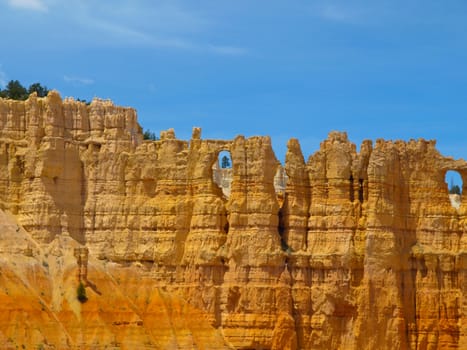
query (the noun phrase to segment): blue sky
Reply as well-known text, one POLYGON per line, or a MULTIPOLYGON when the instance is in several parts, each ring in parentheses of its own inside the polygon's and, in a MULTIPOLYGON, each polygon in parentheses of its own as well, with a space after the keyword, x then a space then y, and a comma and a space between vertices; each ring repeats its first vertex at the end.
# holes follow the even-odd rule
POLYGON ((438 149, 445 155, 467 159, 467 0, 383 1, 299 1, 147 0, 0 0, 0 20, 3 30, 0 43, 0 86, 12 79, 19 79, 25 86, 37 81, 60 91, 61 95, 90 99, 95 96, 112 99, 116 104, 136 107, 141 125, 156 132, 173 127, 178 138, 190 139, 192 126, 203 127, 202 138, 232 138, 238 135, 271 135, 278 159, 284 159, 287 141, 291 136, 299 139, 306 158, 319 148, 319 144, 331 130, 347 131, 351 140, 358 145, 365 139, 437 139, 438 149))

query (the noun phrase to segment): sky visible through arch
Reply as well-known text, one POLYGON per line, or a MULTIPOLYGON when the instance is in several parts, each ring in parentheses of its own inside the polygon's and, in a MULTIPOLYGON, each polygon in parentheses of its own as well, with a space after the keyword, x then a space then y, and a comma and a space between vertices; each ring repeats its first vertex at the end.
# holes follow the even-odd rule
POLYGON ((451 170, 448 170, 445 175, 445 182, 447 183, 447 187, 448 189, 452 189, 455 185, 459 186, 459 188, 462 194, 463 182, 463 180, 459 172, 451 170))
POLYGON ((350 139, 359 146, 363 139, 436 139, 441 154, 467 159, 467 1, 403 0, 372 1, 368 0, 268 1, 99 0, 0 0, 0 19, 3 29, 0 52, 0 87, 12 79, 19 79, 25 86, 37 81, 60 91, 62 97, 71 96, 89 100, 95 96, 112 99, 115 103, 136 108, 141 126, 156 132, 173 127, 178 138, 189 139, 193 125, 202 127, 202 137, 229 139, 239 135, 270 135, 278 158, 284 160, 287 140, 291 137, 299 138, 305 158, 314 153, 331 130, 347 131, 350 139))

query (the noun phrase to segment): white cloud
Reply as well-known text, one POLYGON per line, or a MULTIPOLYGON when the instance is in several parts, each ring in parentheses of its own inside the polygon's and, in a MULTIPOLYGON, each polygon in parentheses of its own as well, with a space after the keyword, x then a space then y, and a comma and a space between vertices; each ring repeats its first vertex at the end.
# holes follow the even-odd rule
POLYGON ((66 74, 63 78, 65 82, 78 85, 90 85, 94 84, 94 80, 87 78, 78 77, 72 76, 68 76, 66 74))
POLYGON ((35 11, 46 12, 48 9, 46 5, 43 1, 44 0, 8 0, 9 5, 13 7, 29 10, 35 11))

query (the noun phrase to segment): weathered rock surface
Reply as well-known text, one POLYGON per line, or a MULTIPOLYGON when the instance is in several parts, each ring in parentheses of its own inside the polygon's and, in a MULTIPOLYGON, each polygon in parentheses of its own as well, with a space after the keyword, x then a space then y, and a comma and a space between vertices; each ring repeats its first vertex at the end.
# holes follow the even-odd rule
POLYGON ((95 100, 88 106, 51 92, 45 99, 33 95, 25 102, 0 99, 0 348, 111 349, 221 349, 416 349, 467 348, 467 206, 463 197, 455 200, 459 208, 452 207, 444 177, 447 170, 457 170, 466 179, 467 163, 440 156, 433 141, 365 141, 358 152, 345 133, 332 132, 316 153, 305 162, 298 140, 290 139, 284 168, 280 168, 268 137, 237 138, 227 141, 201 139, 201 131, 195 127, 191 141, 177 140, 172 129, 162 133, 158 141, 144 141, 133 109, 114 106, 110 101, 95 100), (230 151, 232 163, 228 176, 218 175, 215 165, 220 151, 230 151), (76 299, 76 289, 80 280, 86 287, 88 301, 82 304, 76 299), (214 182, 215 177, 232 179, 227 192, 214 182))

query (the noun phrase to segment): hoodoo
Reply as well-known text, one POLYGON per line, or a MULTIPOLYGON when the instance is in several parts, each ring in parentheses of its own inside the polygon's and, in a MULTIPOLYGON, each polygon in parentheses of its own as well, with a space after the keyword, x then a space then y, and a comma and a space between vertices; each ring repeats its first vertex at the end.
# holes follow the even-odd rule
POLYGON ((163 131, 157 141, 144 140, 134 109, 118 107, 109 101, 95 99, 91 104, 65 99, 53 90, 44 99, 32 94, 27 101, 0 100, 0 348, 5 349, 385 349, 467 349, 467 202, 461 195, 457 206, 451 205, 445 175, 448 170, 456 170, 467 180, 467 162, 442 156, 435 148, 435 141, 364 141, 358 152, 345 133, 332 131, 316 153, 305 160, 298 140, 290 139, 283 168, 275 157, 269 137, 237 137, 232 140, 205 140, 197 127, 189 141, 177 139, 173 130, 163 131), (225 169, 215 166, 221 151, 230 152, 231 168, 225 169), (82 284, 87 297, 79 300, 76 289, 82 284))

